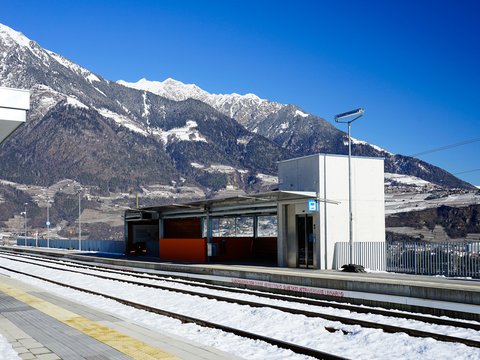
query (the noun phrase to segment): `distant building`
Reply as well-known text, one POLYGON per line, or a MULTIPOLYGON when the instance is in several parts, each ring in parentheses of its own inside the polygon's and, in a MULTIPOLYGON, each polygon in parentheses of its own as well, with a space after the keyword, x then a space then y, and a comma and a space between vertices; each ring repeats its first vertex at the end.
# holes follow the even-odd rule
MULTIPOLYGON (((257 263, 287 267, 304 267, 316 269, 337 269, 349 262, 348 156, 318 154, 279 162, 279 190, 265 193, 197 201, 186 203, 127 210, 125 214, 125 237, 127 253, 159 257, 164 261, 257 263)), ((352 191, 354 262, 372 269, 385 270, 384 158, 352 157, 352 191)))

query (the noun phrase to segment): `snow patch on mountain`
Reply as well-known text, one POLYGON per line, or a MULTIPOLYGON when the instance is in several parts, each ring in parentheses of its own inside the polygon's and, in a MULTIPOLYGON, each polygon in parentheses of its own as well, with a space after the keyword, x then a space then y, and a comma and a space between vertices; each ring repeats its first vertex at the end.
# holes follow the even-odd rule
POLYGON ((404 184, 422 187, 422 186, 433 185, 429 182, 414 176, 400 174, 388 173, 383 174, 385 178, 385 182, 388 186, 393 181, 404 184))
POLYGON ((147 96, 145 92, 142 95, 144 108, 143 111, 142 116, 147 118, 150 113, 150 104, 147 103, 147 96))
POLYGON ((245 136, 237 139, 237 144, 246 145, 250 142, 253 137, 254 136, 245 136))
POLYGON ((263 182, 271 184, 278 184, 278 177, 276 176, 269 175, 260 173, 256 173, 256 178, 263 182))
POLYGON ((232 174, 236 172, 238 172, 242 174, 244 174, 248 173, 248 170, 234 168, 234 167, 227 165, 217 164, 213 164, 209 166, 211 167, 206 168, 205 171, 210 172, 217 173, 232 174))
POLYGON ((242 169, 238 169, 229 165, 219 164, 204 165, 199 163, 193 162, 191 162, 191 166, 196 169, 202 170, 211 173, 220 173, 227 174, 229 175, 234 173, 237 172, 241 174, 247 174, 249 170, 242 169))
POLYGON ((151 132, 155 135, 161 137, 165 145, 165 146, 175 141, 193 141, 208 142, 206 138, 199 133, 198 128, 197 130, 198 125, 195 121, 187 120, 185 127, 173 128, 167 131, 160 129, 155 129, 151 132))
POLYGON ((88 106, 87 106, 78 100, 72 97, 67 97, 66 99, 66 103, 71 106, 78 108, 88 109, 88 106))
POLYGON ((204 169, 205 167, 206 166, 195 162, 191 162, 191 164, 190 164, 193 168, 200 169, 204 169))
POLYGON ((149 135, 147 131, 146 131, 137 125, 139 124, 128 117, 123 115, 121 115, 110 110, 103 108, 99 109, 95 108, 96 111, 101 115, 105 117, 113 120, 120 125, 125 127, 144 136, 148 136, 149 135))
POLYGON ((309 116, 309 115, 299 110, 296 110, 295 112, 295 116, 299 116, 305 118, 309 116))
MULTIPOLYGON (((353 144, 357 144, 367 146, 369 146, 380 152, 382 152, 393 156, 394 154, 376 145, 368 143, 368 142, 356 139, 352 137, 351 139, 352 143, 353 144)), ((343 143, 346 145, 348 145, 348 137, 347 140, 343 143)))

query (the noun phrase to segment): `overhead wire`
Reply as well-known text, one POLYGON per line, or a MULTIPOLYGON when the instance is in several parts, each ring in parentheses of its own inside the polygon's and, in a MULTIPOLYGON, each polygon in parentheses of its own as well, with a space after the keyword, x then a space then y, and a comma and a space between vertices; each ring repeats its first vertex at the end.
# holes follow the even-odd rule
MULTIPOLYGON (((480 138, 476 138, 472 139, 466 140, 463 141, 447 145, 440 147, 427 150, 417 153, 408 156, 413 157, 419 157, 419 156, 432 153, 449 149, 469 144, 473 143, 478 142, 480 141, 480 138)), ((456 175, 457 175, 475 172, 480 171, 480 167, 479 169, 475 169, 464 171, 453 173, 451 174, 456 175)))
POLYGON ((480 138, 475 138, 473 139, 465 140, 460 142, 436 148, 431 149, 421 152, 410 155, 408 156, 413 157, 418 157, 418 156, 427 154, 439 151, 445 150, 456 147, 480 141, 480 138))

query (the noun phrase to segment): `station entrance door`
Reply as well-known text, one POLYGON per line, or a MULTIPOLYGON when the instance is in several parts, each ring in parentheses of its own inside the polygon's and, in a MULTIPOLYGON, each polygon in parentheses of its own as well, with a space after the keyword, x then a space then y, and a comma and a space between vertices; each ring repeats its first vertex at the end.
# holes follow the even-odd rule
POLYGON ((313 227, 313 215, 297 215, 296 219, 298 259, 298 267, 313 267, 313 242, 314 238, 313 227))

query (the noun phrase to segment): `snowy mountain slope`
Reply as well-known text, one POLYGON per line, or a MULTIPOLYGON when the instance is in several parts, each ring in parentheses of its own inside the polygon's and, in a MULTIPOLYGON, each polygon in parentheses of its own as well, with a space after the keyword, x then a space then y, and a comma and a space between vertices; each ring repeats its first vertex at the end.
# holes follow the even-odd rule
MULTIPOLYGON (((299 157, 316 153, 326 153, 347 154, 347 148, 348 144, 347 135, 322 118, 305 112, 296 106, 274 102, 262 99, 253 94, 240 95, 236 94, 211 94, 192 84, 187 84, 171 79, 161 82, 142 79, 135 83, 129 83, 121 80, 116 83, 124 86, 154 93, 175 100, 181 100, 192 98, 207 103, 220 112, 233 118, 254 133, 262 135, 299 157)), ((429 182, 448 187, 473 188, 470 184, 464 182, 445 171, 418 159, 395 154, 387 150, 357 139, 353 139, 352 144, 353 154, 362 156, 385 157, 385 172, 415 176, 429 182)))
POLYGON ((77 179, 81 174, 92 183, 96 181, 107 181, 102 187, 109 187, 107 176, 115 178, 114 183, 124 186, 135 186, 141 182, 153 182, 155 178, 149 168, 136 172, 126 171, 126 166, 136 167, 136 162, 157 170, 156 180, 161 179, 165 184, 171 180, 179 183, 182 177, 193 184, 213 189, 221 188, 232 182, 241 189, 251 181, 250 176, 259 172, 274 173, 278 159, 290 156, 288 152, 260 135, 253 134, 232 119, 218 112, 204 103, 195 100, 173 101, 149 92, 127 88, 105 79, 51 51, 42 49, 38 44, 4 25, 0 25, 0 85, 30 89, 32 93, 32 110, 29 114, 29 120, 22 130, 14 135, 9 143, 2 146, 0 157, 5 162, 3 168, 16 171, 5 171, 7 179, 18 181, 24 178, 32 182, 51 183, 58 181, 60 176, 77 179), (195 161, 200 161, 207 165, 222 165, 247 170, 247 174, 237 172, 228 176, 217 176, 188 165, 195 161), (126 136, 124 144, 135 143, 132 153, 117 150, 116 157, 109 154, 121 135, 126 136), (98 164, 96 154, 104 154, 103 165, 98 164), (67 146, 76 143, 90 144, 73 148, 67 146), (105 176, 100 176, 95 166, 104 170, 105 176), (57 157, 67 152, 68 156, 60 161, 57 157), (81 127, 88 124, 93 130, 85 130, 81 127), (61 168, 62 172, 50 171, 55 167, 61 168), (68 158, 70 165, 60 166, 68 158), (41 139, 49 139, 49 144, 44 143, 41 139), (165 166, 165 173, 157 173, 165 166), (261 157, 255 155, 259 153, 266 153, 261 157), (113 171, 104 167, 108 164, 113 171))
MULTIPOLYGON (((308 114, 294 105, 282 104, 262 99, 252 94, 243 95, 233 94, 228 95, 210 94, 194 85, 187 85, 169 78, 163 82, 151 82, 144 79, 136 83, 111 82, 53 52, 44 49, 18 32, 0 24, 0 85, 32 89, 32 110, 29 114, 30 119, 39 121, 59 104, 65 101, 81 116, 84 111, 108 122, 114 130, 119 126, 140 135, 140 139, 152 139, 159 144, 159 152, 164 152, 173 162, 181 177, 194 177, 194 181, 210 176, 206 183, 212 184, 214 175, 191 166, 192 162, 230 166, 249 170, 251 174, 261 173, 272 174, 276 173, 276 161, 284 158, 321 152, 347 154, 346 134, 318 116, 308 114)), ((386 157, 386 172, 412 175, 446 187, 466 187, 470 186, 442 170, 419 160, 389 153, 388 151, 359 140, 353 140, 353 154, 358 155, 386 157)), ((237 172, 237 179, 221 180, 216 186, 233 181, 242 187, 251 182, 248 177, 237 172)), ((106 146, 107 141, 99 142, 98 146, 106 146)), ((36 122, 26 128, 34 130, 36 122)), ((42 174, 48 177, 49 172, 42 174)))
MULTIPOLYGON (((118 210, 117 206, 132 206, 128 199, 133 194, 152 188, 163 190, 149 193, 145 206, 173 200, 177 197, 213 196, 217 193, 259 191, 274 188, 278 160, 320 152, 346 154, 346 134, 318 116, 307 113, 296 106, 268 101, 251 94, 212 95, 193 85, 186 85, 171 79, 159 83, 143 81, 133 84, 111 82, 52 51, 46 50, 20 33, 0 23, 0 86, 29 89, 31 93, 31 107, 27 122, 12 135, 0 148, 0 224, 11 223, 16 232, 21 203, 31 202, 31 221, 42 227, 46 203, 39 204, 27 190, 39 186, 48 194, 51 188, 67 179, 82 187, 98 200, 84 204, 91 211, 100 205, 103 212, 118 210), (7 181, 18 183, 18 187, 10 188, 7 181), (113 197, 125 197, 125 203, 113 197), (193 192, 186 192, 182 189, 197 189, 193 192)), ((357 139, 352 142, 354 155, 385 156, 385 172, 413 176, 444 187, 471 187, 445 171, 419 160, 394 154, 357 139)), ((75 225, 76 205, 64 195, 51 214, 75 225), (54 211, 63 211, 64 205, 71 208, 68 216, 54 211)), ((110 226, 91 227, 91 238, 109 236, 110 226)), ((122 220, 116 219, 110 227, 122 220)), ((64 237, 68 231, 63 228, 64 237)))
POLYGON ((262 99, 253 94, 240 95, 235 93, 231 94, 211 94, 205 91, 193 84, 186 84, 173 79, 169 78, 162 82, 142 79, 135 83, 131 83, 121 80, 117 81, 117 83, 127 87, 148 91, 175 101, 185 100, 190 98, 198 100, 208 104, 223 114, 235 119, 249 130, 254 131, 255 125, 265 119, 272 113, 280 110, 288 106, 283 104, 262 99))

